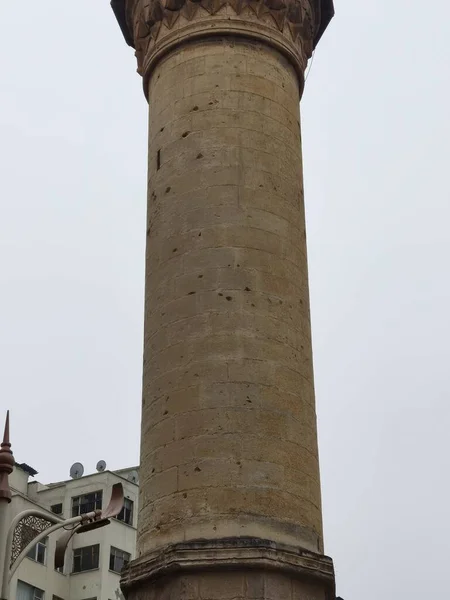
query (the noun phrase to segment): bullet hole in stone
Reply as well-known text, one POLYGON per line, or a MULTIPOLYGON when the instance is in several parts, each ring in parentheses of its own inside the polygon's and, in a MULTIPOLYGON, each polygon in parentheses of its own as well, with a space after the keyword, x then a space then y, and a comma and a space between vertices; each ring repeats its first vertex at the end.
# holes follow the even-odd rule
POLYGON ((198 111, 199 107, 198 106, 194 106, 192 109, 192 111, 198 111))
POLYGON ((255 304, 253 303, 250 305, 253 307, 255 307, 255 304))
POLYGON ((231 264, 228 264, 228 267, 231 267, 231 264))
POLYGON ((169 400, 170 396, 167 396, 165 400, 167 400, 165 401, 169 400))
POLYGON ((154 469, 153 467, 151 472, 154 473, 155 471, 155 467, 154 469))
POLYGON ((159 170, 161 166, 161 152, 160 148, 157 152, 157 170, 159 170))
POLYGON ((195 377, 199 377, 199 374, 197 373, 194 374, 195 377))
POLYGON ((215 86, 216 88, 220 86, 218 85, 217 83, 215 86))
POLYGON ((183 494, 183 498, 187 498, 187 494, 185 491, 183 494))
POLYGON ((161 316, 165 316, 165 312, 163 312, 162 311, 161 316))
POLYGON ((175 248, 171 251, 174 253, 177 252, 177 248, 175 248))
POLYGON ((223 297, 223 293, 218 293, 218 296, 223 297))
POLYGON ((187 131, 182 134, 182 138, 186 138, 190 133, 191 132, 187 131))
POLYGON ((304 349, 304 347, 305 346, 301 345, 301 349, 304 349))
POLYGON ((163 126, 160 130, 160 132, 163 132, 164 131, 164 127, 163 126))
POLYGON ((238 262, 237 267, 240 267, 240 264, 238 262))
POLYGON ((192 291, 188 293, 188 295, 192 295, 196 293, 195 291, 192 291))
POLYGON ((171 191, 171 187, 169 186, 168 186, 165 191, 166 194, 170 192, 171 191))
POLYGON ((214 524, 213 529, 215 532, 217 529, 217 528, 214 524))
POLYGON ((163 415, 167 415, 169 411, 167 410, 166 409, 163 413, 163 415))
POLYGON ((248 403, 252 403, 251 399, 250 399, 248 395, 246 400, 248 403))
POLYGON ((211 100, 209 103, 209 105, 213 105, 214 104, 211 100))
POLYGON ((201 153, 199 153, 196 158, 199 159, 203 158, 203 154, 201 153))
POLYGON ((241 465, 241 461, 236 461, 237 466, 238 465, 241 465))
POLYGON ((246 288, 245 286, 245 291, 249 292, 250 291, 252 290, 247 286, 246 288))
POLYGON ((232 296, 227 296, 226 299, 227 301, 231 301, 232 300, 232 296))
POLYGON ((300 300, 300 304, 303 304, 303 302, 304 301, 300 300))
POLYGON ((258 186, 261 188, 264 186, 261 184, 258 186))
POLYGON ((197 466, 196 466, 194 470, 194 471, 199 472, 202 470, 197 466))
POLYGON ((200 232, 198 235, 198 237, 201 237, 202 233, 200 232))
POLYGON ((199 274, 201 275, 198 275, 198 278, 203 278, 203 274, 199 274))

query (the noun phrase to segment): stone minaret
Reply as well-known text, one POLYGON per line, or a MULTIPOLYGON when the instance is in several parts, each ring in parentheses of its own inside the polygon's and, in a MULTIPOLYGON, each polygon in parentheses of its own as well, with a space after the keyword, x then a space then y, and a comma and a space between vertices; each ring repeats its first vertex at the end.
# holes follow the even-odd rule
POLYGON ((123 576, 122 587, 130 600, 213 600, 236 599, 311 600, 335 599, 332 561, 323 554, 321 506, 313 376, 304 209, 299 105, 307 62, 333 13, 332 0, 112 0, 112 4, 127 43, 134 46, 149 108, 148 198, 143 389, 138 557, 123 576))

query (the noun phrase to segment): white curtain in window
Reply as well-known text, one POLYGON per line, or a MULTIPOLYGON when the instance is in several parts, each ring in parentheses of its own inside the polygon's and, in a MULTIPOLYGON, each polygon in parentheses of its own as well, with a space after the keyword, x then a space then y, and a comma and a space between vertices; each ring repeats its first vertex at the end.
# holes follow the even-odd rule
POLYGON ((34 596, 34 587, 26 583, 19 580, 17 583, 17 585, 16 600, 33 600, 34 596))

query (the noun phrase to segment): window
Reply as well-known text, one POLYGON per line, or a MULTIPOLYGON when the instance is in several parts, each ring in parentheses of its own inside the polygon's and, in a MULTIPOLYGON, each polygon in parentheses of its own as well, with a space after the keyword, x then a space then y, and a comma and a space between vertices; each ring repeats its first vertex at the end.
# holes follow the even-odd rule
POLYGON ((72 498, 72 517, 75 517, 85 513, 91 512, 97 509, 102 509, 102 490, 72 498))
POLYGON ((18 579, 17 585, 16 600, 44 600, 44 591, 40 589, 30 585, 18 579))
POLYGON ((31 549, 27 554, 27 557, 41 564, 45 565, 46 561, 46 550, 48 538, 46 537, 39 542, 34 546, 31 549))
POLYGON ((73 552, 73 573, 76 573, 93 569, 97 569, 99 565, 99 544, 95 544, 97 545, 88 546, 81 548, 75 549, 73 552))
POLYGON ((125 522, 126 524, 133 525, 133 501, 128 498, 124 498, 124 504, 120 513, 116 518, 121 521, 125 522))
POLYGON ((53 505, 50 508, 53 513, 58 515, 62 514, 63 510, 63 504, 61 503, 53 505))
POLYGON ((128 553, 114 547, 111 547, 110 558, 109 569, 117 573, 121 573, 124 567, 126 567, 130 561, 131 555, 128 553))

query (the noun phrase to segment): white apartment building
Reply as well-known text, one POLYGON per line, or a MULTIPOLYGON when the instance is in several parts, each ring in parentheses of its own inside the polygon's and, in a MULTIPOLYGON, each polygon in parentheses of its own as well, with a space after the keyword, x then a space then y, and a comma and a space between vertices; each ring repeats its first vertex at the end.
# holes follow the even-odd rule
POLYGON ((55 544, 63 529, 49 535, 42 543, 38 543, 24 560, 13 577, 10 589, 10 600, 123 600, 119 584, 121 570, 135 555, 138 494, 138 467, 113 471, 106 470, 56 483, 44 485, 29 479, 38 473, 26 464, 17 465, 9 479, 12 490, 12 500, 9 506, 9 522, 20 512, 32 508, 37 508, 65 519, 96 509, 106 508, 110 497, 112 485, 120 482, 123 486, 125 499, 122 511, 109 525, 83 533, 73 535, 66 552, 64 569, 57 571, 54 567, 55 544))

